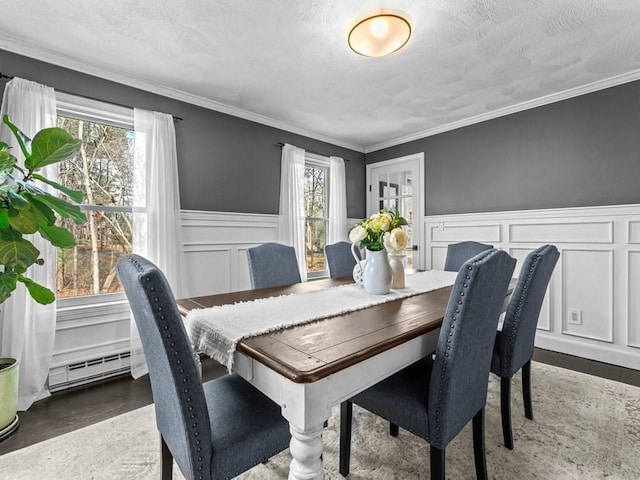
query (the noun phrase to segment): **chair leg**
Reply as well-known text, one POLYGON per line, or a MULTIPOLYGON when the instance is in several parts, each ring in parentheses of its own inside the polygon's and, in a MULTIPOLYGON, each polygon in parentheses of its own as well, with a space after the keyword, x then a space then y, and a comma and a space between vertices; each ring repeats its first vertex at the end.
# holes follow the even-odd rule
POLYGON ((504 442, 506 447, 511 450, 514 448, 513 441, 511 421, 511 408, 510 410, 511 402, 510 396, 511 386, 511 379, 506 377, 501 377, 501 408, 502 426, 504 442))
POLYGON ((173 457, 162 435, 160 435, 160 443, 161 441, 160 449, 161 457, 160 472, 160 476, 161 480, 172 480, 173 466, 173 457))
POLYGON ((445 448, 441 449, 430 445, 430 460, 431 476, 431 480, 445 480, 445 448))
POLYGON ((397 437, 399 433, 399 427, 397 424, 391 423, 389 424, 390 430, 390 435, 393 437, 397 437))
POLYGON ((533 420, 532 406, 531 387, 531 360, 530 360, 522 366, 522 381, 523 395, 525 414, 526 418, 533 420))
POLYGON ((484 419, 484 406, 474 417, 472 421, 474 456, 477 480, 485 480, 488 478, 486 461, 485 446, 484 419))
POLYGON ((345 477, 349 474, 350 466, 351 429, 352 427, 352 402, 347 400, 341 403, 340 425, 339 468, 339 474, 345 477))

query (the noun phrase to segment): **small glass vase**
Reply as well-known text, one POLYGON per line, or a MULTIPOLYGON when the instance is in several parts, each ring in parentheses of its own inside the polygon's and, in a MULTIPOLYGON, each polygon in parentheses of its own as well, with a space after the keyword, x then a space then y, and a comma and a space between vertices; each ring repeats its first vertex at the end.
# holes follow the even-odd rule
POLYGON ((405 288, 405 275, 404 262, 405 254, 389 254, 389 262, 392 272, 392 280, 391 289, 401 289, 405 288))
POLYGON ((386 250, 371 251, 367 249, 366 262, 363 269, 362 276, 363 285, 367 293, 380 295, 389 293, 392 281, 392 274, 388 259, 386 250))

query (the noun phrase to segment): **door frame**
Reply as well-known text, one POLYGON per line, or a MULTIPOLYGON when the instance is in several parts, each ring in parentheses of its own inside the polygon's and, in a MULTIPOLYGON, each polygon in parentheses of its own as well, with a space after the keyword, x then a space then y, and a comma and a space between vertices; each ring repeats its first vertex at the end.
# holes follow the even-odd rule
POLYGON ((425 269, 426 262, 425 223, 425 186, 426 182, 425 169, 425 152, 416 153, 383 161, 371 163, 366 165, 366 205, 367 217, 377 212, 371 211, 372 186, 371 183, 372 169, 375 168, 399 165, 410 162, 418 161, 418 192, 414 187, 414 196, 417 195, 418 203, 418 210, 416 213, 413 227, 414 231, 414 241, 418 239, 418 261, 416 267, 419 269, 425 269), (417 229, 417 236, 415 234, 417 229))

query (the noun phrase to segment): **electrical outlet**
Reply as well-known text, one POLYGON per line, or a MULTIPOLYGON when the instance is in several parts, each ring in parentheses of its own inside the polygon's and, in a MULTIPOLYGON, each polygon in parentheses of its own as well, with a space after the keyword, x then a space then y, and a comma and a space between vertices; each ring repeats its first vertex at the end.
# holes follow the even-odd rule
POLYGON ((579 309, 569 309, 569 318, 568 323, 574 325, 582 325, 582 311, 579 309))

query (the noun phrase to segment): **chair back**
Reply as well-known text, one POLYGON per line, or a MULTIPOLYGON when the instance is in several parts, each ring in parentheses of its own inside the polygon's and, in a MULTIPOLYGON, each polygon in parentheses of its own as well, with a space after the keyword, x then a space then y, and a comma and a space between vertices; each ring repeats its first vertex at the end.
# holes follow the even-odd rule
POLYGON ((211 426, 198 366, 193 350, 172 292, 164 275, 155 265, 139 255, 131 254, 122 258, 117 265, 118 274, 127 296, 138 328, 148 366, 156 415, 157 427, 180 469, 187 478, 197 478, 196 473, 206 472, 202 478, 209 478, 212 456, 211 426))
POLYGON ((431 377, 428 404, 429 444, 443 449, 471 419, 485 406, 492 353, 499 318, 516 260, 503 251, 493 249, 481 253, 464 263, 459 272, 452 290, 439 335, 431 377))
MULTIPOLYGON (((352 253, 351 247, 351 243, 343 241, 325 246, 325 250, 330 278, 335 278, 348 276, 352 276, 356 261, 352 253)), ((357 255, 360 257, 360 253, 359 249, 355 249, 357 255)))
POLYGON ((545 245, 529 253, 523 262, 520 274, 506 311, 502 331, 498 338, 496 349, 500 360, 499 375, 510 378, 526 363, 532 358, 537 324, 541 308, 550 279, 560 254, 554 245, 545 245))
POLYGON ((251 284, 253 289, 265 288, 289 285, 301 282, 301 278, 295 251, 293 247, 275 243, 266 243, 247 250, 247 255, 251 284))
POLYGON ((463 242, 448 245, 444 269, 446 271, 451 271, 458 272, 465 262, 483 251, 493 248, 494 246, 473 241, 465 241, 463 242))

